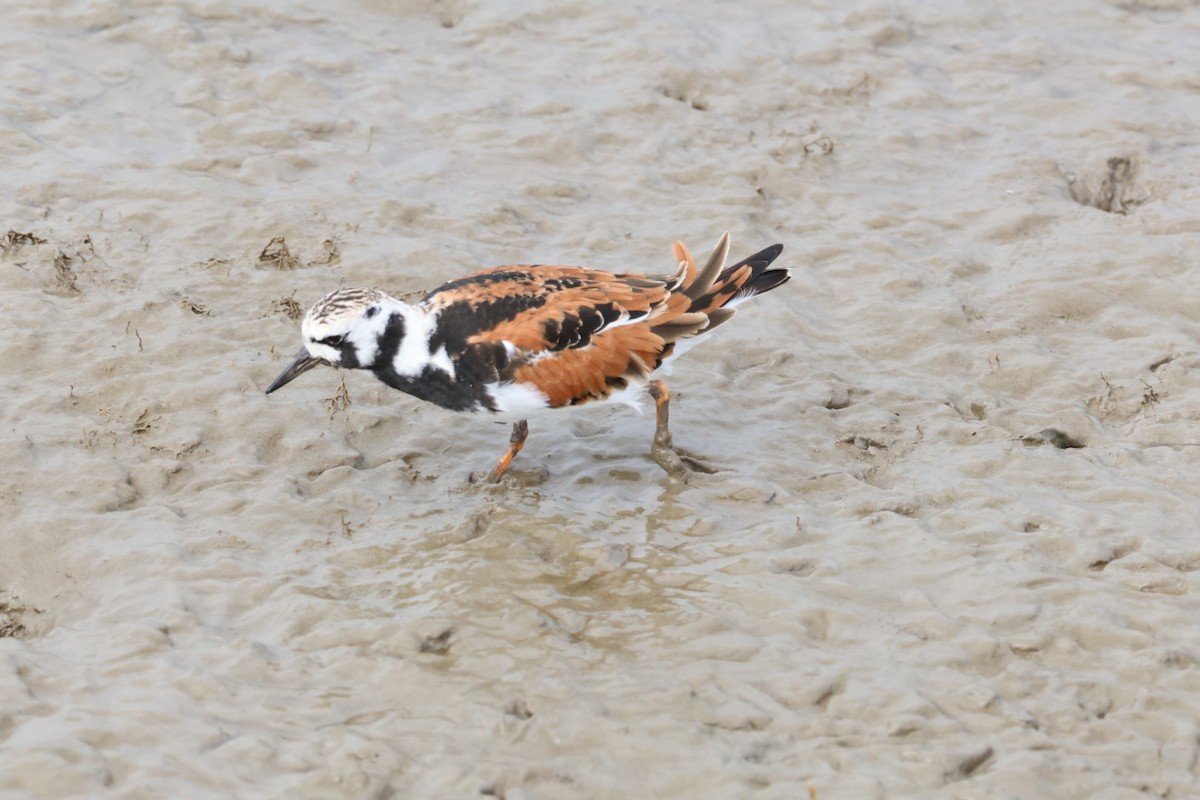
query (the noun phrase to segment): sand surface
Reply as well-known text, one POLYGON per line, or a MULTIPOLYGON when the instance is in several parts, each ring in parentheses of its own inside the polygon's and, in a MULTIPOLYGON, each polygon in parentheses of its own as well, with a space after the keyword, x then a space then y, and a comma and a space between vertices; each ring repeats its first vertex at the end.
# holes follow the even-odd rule
POLYGON ((31 0, 5 3, 0 31, 0 364, 0 796, 7 798, 807 798, 1104 798, 1200 796, 1200 278, 1200 7, 1184 0, 967 3, 814 2, 371 2, 31 0), (263 391, 299 346, 297 312, 336 286, 364 284, 409 293, 491 264, 547 261, 661 273, 677 237, 704 253, 728 229, 738 257, 779 240, 796 275, 682 360, 672 376, 674 436, 722 470, 682 485, 648 460, 653 417, 608 407, 536 421, 510 482, 483 489, 465 482, 503 450, 508 428, 423 406, 359 373, 311 372, 269 399, 263 391))

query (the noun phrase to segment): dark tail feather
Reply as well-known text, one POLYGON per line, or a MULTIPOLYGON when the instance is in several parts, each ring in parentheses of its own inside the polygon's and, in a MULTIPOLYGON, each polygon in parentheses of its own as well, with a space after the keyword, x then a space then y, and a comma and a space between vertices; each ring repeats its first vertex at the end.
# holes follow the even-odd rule
MULTIPOLYGON (((700 334, 706 334, 732 317, 736 311, 729 304, 772 290, 791 278, 787 269, 767 269, 783 250, 782 244, 775 244, 721 271, 719 275, 714 274, 728 249, 727 234, 719 243, 714 255, 684 292, 691 301, 686 313, 654 328, 668 343, 700 334), (692 317, 699 317, 703 320, 698 325, 692 317), (701 287, 705 293, 698 294, 701 287), (746 276, 747 267, 750 273, 746 276)), ((676 254, 687 257, 686 249, 677 243, 676 254)))
POLYGON ((783 249, 783 244, 775 244, 725 269, 720 277, 724 277, 745 265, 750 265, 752 270, 753 274, 748 284, 754 283, 759 276, 781 253, 783 249))
POLYGON ((733 300, 759 295, 778 287, 790 279, 790 272, 786 269, 778 269, 768 270, 769 265, 780 255, 783 249, 782 244, 775 244, 728 268, 722 274, 722 278, 745 265, 751 266, 752 274, 735 296, 733 300))
POLYGON ((738 296, 748 297, 761 294, 776 288, 789 280, 791 276, 787 269, 774 269, 765 271, 756 275, 744 285, 738 296))

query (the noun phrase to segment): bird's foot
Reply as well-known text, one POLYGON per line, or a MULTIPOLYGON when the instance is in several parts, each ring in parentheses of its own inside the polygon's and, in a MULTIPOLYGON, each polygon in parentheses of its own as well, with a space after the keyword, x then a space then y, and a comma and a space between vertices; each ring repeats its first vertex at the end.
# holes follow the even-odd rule
POLYGON ((468 482, 473 484, 484 482, 492 484, 497 484, 508 470, 514 458, 521 450, 528 435, 528 423, 524 420, 514 423, 508 449, 491 471, 486 473, 474 472, 469 475, 468 482))
POLYGON ((488 486, 500 484, 510 487, 532 487, 544 484, 549 478, 549 473, 547 469, 541 466, 508 469, 497 477, 495 469, 474 471, 468 474, 467 481, 469 485, 478 486, 488 486))
POLYGON ((477 470, 469 473, 467 479, 468 484, 475 485, 487 485, 499 483, 505 472, 499 472, 494 468, 491 470, 477 470))
POLYGON ((664 438, 656 435, 651 451, 652 460, 666 472, 671 477, 686 483, 695 473, 708 474, 714 474, 718 470, 707 464, 704 457, 672 444, 669 436, 664 438))
POLYGON ((648 389, 656 404, 656 429, 651 452, 652 459, 673 478, 686 482, 695 473, 713 474, 718 470, 707 465, 703 458, 684 449, 673 445, 669 427, 669 392, 663 381, 654 381, 649 384, 648 389))

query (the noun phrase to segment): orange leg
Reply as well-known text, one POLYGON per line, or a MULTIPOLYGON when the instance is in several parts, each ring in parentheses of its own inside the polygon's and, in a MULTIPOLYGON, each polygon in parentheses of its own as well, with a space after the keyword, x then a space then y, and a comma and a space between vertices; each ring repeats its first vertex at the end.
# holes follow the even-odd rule
POLYGON ((701 458, 681 448, 674 447, 668 426, 670 393, 663 381, 657 380, 648 384, 648 389, 656 404, 656 429, 651 454, 654 461, 672 477, 686 482, 692 472, 714 473, 714 469, 704 464, 701 458))
POLYGON ((510 439, 510 443, 507 451, 499 460, 494 469, 488 474, 487 481, 491 483, 497 483, 508 469, 512 461, 522 448, 528 435, 528 424, 525 419, 514 423, 510 439))
POLYGON ((672 443, 672 438, 668 428, 669 418, 669 405, 670 393, 664 381, 658 380, 651 382, 648 387, 650 394, 655 401, 656 407, 656 428, 654 440, 655 447, 670 447, 672 443))

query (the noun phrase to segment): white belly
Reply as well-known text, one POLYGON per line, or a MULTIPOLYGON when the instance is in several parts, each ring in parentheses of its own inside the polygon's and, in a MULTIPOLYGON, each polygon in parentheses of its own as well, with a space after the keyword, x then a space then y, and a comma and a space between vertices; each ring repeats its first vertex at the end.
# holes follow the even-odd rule
MULTIPOLYGON (((552 409, 545 394, 535 387, 528 384, 506 383, 491 383, 483 385, 497 409, 490 414, 495 418, 513 422, 538 416, 558 409, 552 409)), ((589 407, 617 403, 629 406, 640 414, 645 410, 647 397, 645 383, 631 381, 625 388, 614 392, 602 400, 593 400, 577 407, 589 407)), ((578 406, 563 406, 563 408, 575 408, 578 406)))

